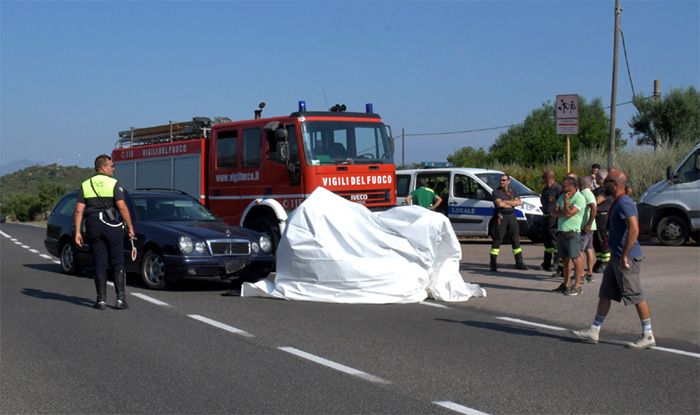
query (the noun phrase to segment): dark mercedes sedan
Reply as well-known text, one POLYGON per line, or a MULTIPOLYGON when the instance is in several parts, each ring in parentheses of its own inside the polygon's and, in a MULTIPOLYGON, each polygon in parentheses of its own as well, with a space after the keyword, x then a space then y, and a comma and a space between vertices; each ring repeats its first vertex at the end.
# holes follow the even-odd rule
MULTIPOLYGON (((266 277, 275 265, 271 242, 267 236, 249 229, 228 225, 217 218, 195 199, 184 193, 165 190, 140 190, 126 193, 126 202, 131 214, 136 234, 134 245, 137 253, 132 260, 132 244, 125 232, 124 254, 126 272, 138 273, 147 287, 153 289, 163 289, 181 278, 218 277, 231 280, 254 281, 266 277)), ((78 192, 73 191, 62 198, 55 206, 48 218, 45 246, 50 253, 59 258, 63 272, 76 275, 92 262, 89 244, 79 248, 73 243, 73 213, 78 192)))

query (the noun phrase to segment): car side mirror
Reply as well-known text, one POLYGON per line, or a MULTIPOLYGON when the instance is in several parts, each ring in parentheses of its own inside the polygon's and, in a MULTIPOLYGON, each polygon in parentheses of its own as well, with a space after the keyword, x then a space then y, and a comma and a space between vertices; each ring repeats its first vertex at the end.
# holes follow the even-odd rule
POLYGON ((486 199, 485 198, 485 193, 483 189, 477 189, 476 193, 477 197, 477 199, 482 200, 486 199))
POLYGON ((672 172, 671 167, 672 166, 667 166, 666 172, 666 176, 667 180, 673 182, 675 178, 675 177, 672 172))

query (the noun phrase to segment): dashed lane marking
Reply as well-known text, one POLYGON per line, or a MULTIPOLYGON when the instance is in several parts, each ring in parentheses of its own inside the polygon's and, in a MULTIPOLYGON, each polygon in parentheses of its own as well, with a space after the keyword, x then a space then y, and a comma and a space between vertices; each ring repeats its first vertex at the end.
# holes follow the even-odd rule
POLYGON ((208 318, 200 315, 194 314, 189 314, 188 317, 189 317, 202 322, 232 333, 246 337, 255 337, 254 335, 245 331, 223 323, 208 318))
POLYGON ((447 306, 442 304, 430 302, 423 301, 423 302, 418 303, 422 305, 428 306, 445 309, 449 309, 451 308, 447 306))
POLYGON ((556 331, 568 331, 568 329, 561 327, 554 326, 537 323, 524 320, 506 317, 497 317, 497 319, 527 325, 543 328, 556 331))
POLYGON ((35 249, 31 248, 30 247, 29 251, 36 254, 39 254, 39 251, 35 249))
MULTIPOLYGON (((53 260, 53 257, 50 256, 45 254, 40 254, 40 258, 41 257, 48 260, 53 260)), ((60 264, 60 261, 59 262, 60 264)))
POLYGON ((30 247, 26 245, 21 245, 22 248, 26 249, 30 249, 30 247))
POLYGON ((346 366, 312 354, 303 351, 292 347, 278 347, 278 349, 294 355, 333 369, 371 382, 385 384, 390 384, 391 382, 381 378, 359 370, 346 366))
POLYGON ((454 402, 448 401, 436 401, 432 403, 437 405, 453 411, 459 413, 467 415, 486 415, 486 413, 458 404, 454 402))
POLYGON ((169 307, 170 305, 167 303, 138 292, 133 292, 135 293, 131 293, 131 295, 156 305, 169 307))

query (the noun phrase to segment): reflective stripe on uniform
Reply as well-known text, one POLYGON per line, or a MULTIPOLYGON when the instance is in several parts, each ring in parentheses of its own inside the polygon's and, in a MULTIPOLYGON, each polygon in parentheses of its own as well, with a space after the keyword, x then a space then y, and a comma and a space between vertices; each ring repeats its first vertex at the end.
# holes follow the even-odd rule
POLYGON ((521 253, 522 251, 522 249, 520 248, 516 248, 512 250, 513 254, 516 255, 521 253))
POLYGON ((553 254, 557 253, 557 249, 553 247, 549 248, 545 248, 545 252, 548 253, 553 254))
POLYGON ((497 255, 495 256, 499 255, 500 249, 498 248, 494 248, 496 249, 491 249, 490 251, 490 255, 497 255))

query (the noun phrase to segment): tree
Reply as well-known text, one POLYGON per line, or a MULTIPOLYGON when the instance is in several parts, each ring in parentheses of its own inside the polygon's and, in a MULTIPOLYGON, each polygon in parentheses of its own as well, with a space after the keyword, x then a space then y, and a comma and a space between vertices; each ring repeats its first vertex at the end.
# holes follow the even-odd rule
MULTIPOLYGON (((555 162, 566 156, 566 137, 556 134, 555 111, 553 104, 547 102, 540 107, 532 111, 526 118, 523 123, 512 127, 507 131, 499 136, 495 143, 489 149, 492 157, 502 163, 515 163, 527 166, 535 166, 555 162)), ((594 99, 589 105, 583 97, 579 97, 579 135, 571 135, 571 154, 575 155, 580 147, 593 148, 606 148, 608 144, 609 130, 609 119, 606 114, 600 99, 594 99)), ((620 138, 620 130, 616 129, 617 146, 626 144, 620 138)))
POLYGON ((13 214, 19 222, 23 222, 33 220, 37 214, 38 214, 42 211, 41 207, 41 203, 38 196, 31 194, 21 193, 17 193, 8 198, 3 205, 3 210, 7 213, 13 214))
POLYGON ((692 85, 685 90, 677 88, 672 90, 668 95, 662 98, 652 97, 636 96, 633 101, 638 112, 628 124, 633 130, 629 135, 636 140, 638 145, 651 145, 655 147, 669 145, 674 145, 682 141, 688 141, 697 140, 700 135, 700 93, 692 85))
POLYGON ((452 163, 456 166, 482 168, 488 168, 493 164, 493 159, 483 148, 475 149, 469 146, 468 147, 464 147, 447 157, 447 161, 452 163))

